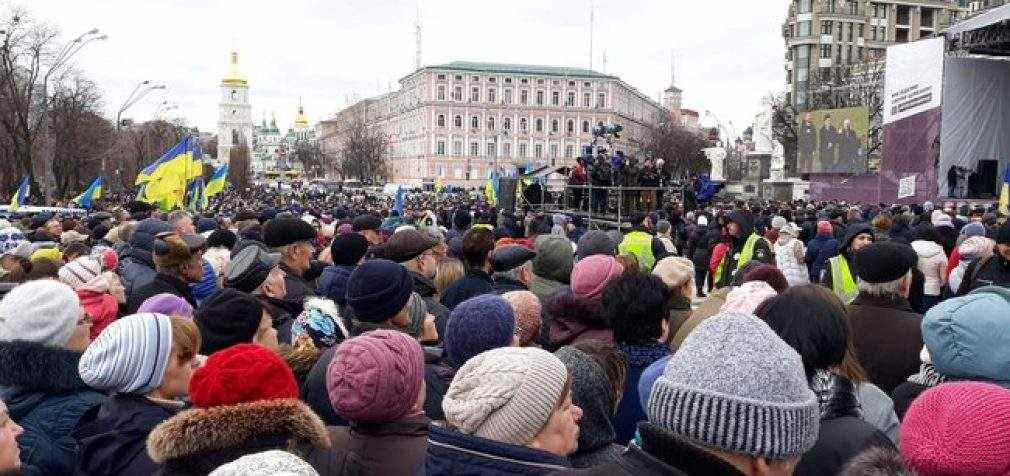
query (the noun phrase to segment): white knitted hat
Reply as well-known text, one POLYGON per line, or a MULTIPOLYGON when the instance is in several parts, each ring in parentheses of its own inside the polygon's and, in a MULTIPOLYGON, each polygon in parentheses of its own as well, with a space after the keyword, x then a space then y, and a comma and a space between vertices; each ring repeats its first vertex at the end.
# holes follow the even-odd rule
POLYGON ((82 256, 67 263, 59 269, 58 274, 60 281, 70 286, 76 290, 91 282, 100 276, 102 272, 102 267, 99 261, 89 256, 82 256))
POLYGON ((318 476, 318 472, 304 460, 293 454, 279 450, 270 450, 247 455, 219 467, 208 476, 318 476))
POLYGON ((159 387, 163 380, 172 346, 171 320, 163 314, 145 313, 124 317, 110 324, 87 349, 80 359, 78 369, 82 380, 88 385, 96 389, 121 393, 147 393, 159 387))
POLYGON ((36 280, 14 287, 0 302, 0 341, 24 340, 54 347, 63 347, 70 339, 82 314, 80 302, 76 293, 68 285, 52 280, 36 280))
POLYGON ((456 373, 443 400, 443 409, 447 421, 460 432, 506 443, 521 445, 530 441, 547 423, 562 395, 568 376, 567 368, 559 358, 544 350, 537 348, 504 347, 486 351, 468 360, 456 373))

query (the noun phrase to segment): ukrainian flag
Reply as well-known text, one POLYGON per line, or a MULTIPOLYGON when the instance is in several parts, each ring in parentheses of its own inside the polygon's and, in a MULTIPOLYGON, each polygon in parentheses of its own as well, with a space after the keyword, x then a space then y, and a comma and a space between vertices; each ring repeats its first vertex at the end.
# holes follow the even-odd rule
POLYGON ((198 142, 192 136, 188 136, 169 150, 159 159, 143 169, 137 177, 136 184, 141 185, 143 189, 138 195, 139 199, 148 203, 156 204, 163 210, 170 210, 177 207, 182 207, 189 184, 203 174, 203 155, 198 142))
POLYGON ((191 211, 196 212, 205 208, 207 204, 207 197, 203 177, 197 177, 197 179, 190 184, 187 194, 188 196, 188 204, 187 208, 191 211))
POLYGON ((22 181, 12 198, 10 209, 11 212, 17 211, 20 207, 26 205, 30 190, 30 173, 24 176, 22 181))
POLYGON ((227 184, 227 178, 229 170, 228 164, 225 164, 216 169, 206 184, 204 195, 208 198, 213 196, 223 191, 227 184))
POLYGON ((98 176, 92 183, 82 194, 73 199, 73 202, 86 209, 90 209, 94 201, 100 198, 103 190, 103 178, 98 176))
POLYGON ((1003 174, 1000 198, 998 204, 999 212, 1004 215, 1010 214, 1010 166, 1008 166, 1003 174))

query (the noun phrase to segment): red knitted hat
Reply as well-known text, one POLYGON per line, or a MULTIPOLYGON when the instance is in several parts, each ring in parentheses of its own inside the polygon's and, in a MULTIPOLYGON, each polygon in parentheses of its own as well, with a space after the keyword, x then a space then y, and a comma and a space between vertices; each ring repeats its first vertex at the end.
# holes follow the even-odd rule
POLYGON ((406 334, 390 330, 376 330, 345 341, 338 346, 327 370, 326 384, 331 404, 339 415, 353 422, 387 422, 399 419, 408 414, 418 399, 424 379, 424 354, 418 342, 406 334))
POLYGON ((194 372, 190 385, 190 397, 194 405, 199 408, 204 408, 273 399, 299 399, 299 391, 294 375, 282 358, 275 352, 260 345, 244 343, 232 346, 219 351, 211 355, 204 366, 194 372))
POLYGON ((910 469, 920 476, 964 474, 984 474, 1003 475, 1010 474, 1010 390, 992 384, 973 382, 946 383, 928 390, 919 396, 911 405, 905 416, 901 427, 899 444, 900 450, 910 469))

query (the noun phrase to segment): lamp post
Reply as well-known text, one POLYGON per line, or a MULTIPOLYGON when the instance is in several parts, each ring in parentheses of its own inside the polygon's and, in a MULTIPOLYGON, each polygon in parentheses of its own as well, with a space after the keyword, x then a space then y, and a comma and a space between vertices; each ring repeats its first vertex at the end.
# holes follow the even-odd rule
MULTIPOLYGON (((143 80, 134 88, 121 107, 117 110, 115 129, 116 138, 113 143, 113 147, 118 140, 122 125, 122 114, 128 109, 137 103, 150 92, 156 90, 162 90, 167 89, 165 85, 160 84, 151 86, 151 80, 143 80)), ((105 154, 102 155, 101 164, 101 175, 104 177, 107 171, 107 160, 112 148, 110 145, 110 150, 105 154)), ((110 189, 117 190, 121 185, 118 180, 110 189)))

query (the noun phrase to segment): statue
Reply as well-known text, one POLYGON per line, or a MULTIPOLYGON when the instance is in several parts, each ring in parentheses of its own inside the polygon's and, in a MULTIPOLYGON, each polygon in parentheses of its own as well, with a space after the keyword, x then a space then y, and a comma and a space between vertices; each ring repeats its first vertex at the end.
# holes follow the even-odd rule
POLYGON ((772 148, 770 166, 770 176, 771 180, 780 181, 784 179, 784 172, 785 162, 783 145, 777 140, 772 140, 772 148))
POLYGON ((711 165, 710 179, 714 181, 724 181, 723 173, 726 156, 726 150, 720 147, 714 147, 712 148, 705 149, 705 153, 711 165))

